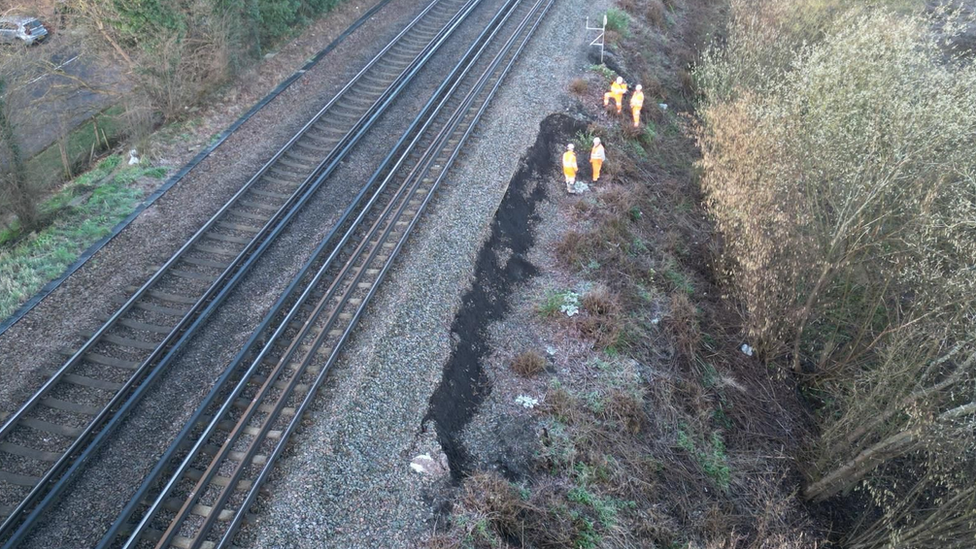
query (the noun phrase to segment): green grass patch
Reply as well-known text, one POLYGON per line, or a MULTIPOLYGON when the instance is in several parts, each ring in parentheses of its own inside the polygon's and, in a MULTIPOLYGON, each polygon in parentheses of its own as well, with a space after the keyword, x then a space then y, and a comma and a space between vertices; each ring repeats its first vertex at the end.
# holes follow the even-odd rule
POLYGON ((618 33, 623 37, 627 37, 629 34, 628 27, 629 29, 630 18, 628 14, 622 10, 616 8, 612 8, 606 11, 606 17, 607 21, 606 25, 606 29, 610 31, 614 31, 618 33))
POLYGON ((41 206, 41 212, 52 220, 45 228, 29 235, 20 235, 15 226, 0 233, 0 318, 5 318, 47 283, 56 278, 89 246, 108 234, 114 226, 130 214, 146 194, 146 190, 132 183, 144 176, 158 178, 165 176, 166 169, 141 166, 120 166, 122 158, 115 154, 102 161, 95 168, 71 182, 41 206))
MULTIPOLYGON (((90 120, 71 131, 64 141, 65 152, 73 172, 82 170, 87 166, 93 150, 95 154, 105 150, 105 139, 110 143, 115 143, 125 135, 125 126, 122 116, 125 110, 121 107, 115 106, 107 109, 94 117, 94 121, 90 120), (98 127, 98 137, 96 142, 95 128, 98 127)), ((70 176, 66 173, 59 146, 56 142, 27 161, 27 167, 34 181, 41 182, 41 190, 50 190, 70 176)))
POLYGON ((707 441, 697 440, 690 434, 683 429, 678 429, 677 443, 680 448, 688 452, 700 466, 706 475, 712 479, 719 488, 726 491, 730 486, 731 475, 724 440, 719 432, 713 432, 707 441))
POLYGON ((615 72, 604 64, 600 64, 596 65, 591 65, 590 70, 602 76, 606 81, 608 83, 612 82, 617 76, 615 72))
POLYGON ((694 288, 690 280, 674 265, 668 265, 667 269, 664 272, 664 276, 672 286, 676 289, 684 292, 691 296, 694 294, 694 288))
POLYGON ((574 140, 577 150, 585 152, 590 150, 593 147, 595 136, 592 132, 586 131, 578 131, 575 136, 574 140))
POLYGON ((549 292, 537 309, 541 317, 546 318, 555 316, 559 313, 563 313, 572 316, 578 312, 580 304, 580 294, 569 290, 561 292, 549 292))

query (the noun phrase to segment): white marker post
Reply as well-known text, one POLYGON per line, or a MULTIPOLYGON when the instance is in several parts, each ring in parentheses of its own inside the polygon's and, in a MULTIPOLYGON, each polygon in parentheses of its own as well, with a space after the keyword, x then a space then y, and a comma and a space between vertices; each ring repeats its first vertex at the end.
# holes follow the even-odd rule
POLYGON ((603 15, 603 23, 602 27, 590 27, 588 16, 586 20, 586 30, 593 30, 600 31, 598 36, 589 44, 592 46, 599 46, 601 50, 600 63, 602 65, 604 61, 605 33, 607 22, 607 16, 603 15))

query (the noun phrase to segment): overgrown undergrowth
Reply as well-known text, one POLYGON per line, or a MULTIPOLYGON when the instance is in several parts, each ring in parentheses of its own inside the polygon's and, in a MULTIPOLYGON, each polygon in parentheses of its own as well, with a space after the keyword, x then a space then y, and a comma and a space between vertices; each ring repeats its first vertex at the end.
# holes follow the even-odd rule
POLYGON ((721 14, 720 1, 625 2, 614 16, 616 29, 625 29, 630 38, 615 49, 615 61, 631 83, 646 82, 645 125, 638 132, 626 127, 626 121, 603 112, 601 96, 611 74, 601 67, 571 86, 592 121, 587 131, 563 138, 582 147, 598 135, 607 145, 606 182, 595 192, 566 204, 572 222, 553 250, 563 269, 587 291, 554 290, 535 304, 537 322, 554 326, 593 345, 592 357, 561 375, 550 375, 547 392, 536 414, 540 436, 534 476, 509 480, 489 472, 474 475, 465 481, 448 531, 432 537, 429 547, 506 547, 805 548, 820 544, 817 528, 795 496, 796 478, 792 454, 804 437, 804 414, 789 384, 775 382, 762 364, 740 352, 739 317, 712 277, 713 230, 701 210, 694 163, 698 157, 687 119, 674 107, 693 103, 683 73, 709 27, 705 23, 721 14), (668 13, 650 24, 644 14, 659 8, 668 13))
POLYGON ((146 194, 147 189, 138 183, 141 177, 160 178, 166 175, 166 168, 138 166, 120 166, 122 158, 116 154, 101 161, 95 168, 66 185, 61 191, 40 206, 41 216, 54 220, 42 230, 22 236, 16 229, 0 231, 0 319, 5 318, 47 283, 56 278, 89 246, 108 234, 115 225, 129 215, 146 194))

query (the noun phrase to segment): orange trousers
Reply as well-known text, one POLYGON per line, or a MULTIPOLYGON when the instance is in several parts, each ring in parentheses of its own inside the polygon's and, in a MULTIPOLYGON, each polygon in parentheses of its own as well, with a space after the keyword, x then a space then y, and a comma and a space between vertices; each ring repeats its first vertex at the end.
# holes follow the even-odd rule
POLYGON ((603 162, 602 160, 591 160, 592 170, 592 179, 595 183, 599 178, 603 162))
POLYGON ((639 127, 640 121, 640 116, 641 108, 639 107, 632 107, 633 118, 634 122, 634 127, 639 127))
POLYGON ((576 175, 577 170, 572 168, 564 168, 564 173, 567 183, 571 183, 575 181, 576 175))
POLYGON ((606 92, 604 96, 604 104, 605 106, 609 104, 609 99, 613 98, 616 104, 618 115, 622 110, 622 102, 623 96, 612 92, 606 92))

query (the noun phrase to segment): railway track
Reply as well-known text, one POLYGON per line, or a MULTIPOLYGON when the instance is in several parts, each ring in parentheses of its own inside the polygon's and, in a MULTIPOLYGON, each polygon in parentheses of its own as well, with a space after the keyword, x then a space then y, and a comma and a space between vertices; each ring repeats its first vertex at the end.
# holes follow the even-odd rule
POLYGON ((230 547, 273 467, 334 363, 355 325, 438 188, 504 78, 555 0, 509 0, 466 54, 347 211, 340 225, 327 236, 167 451, 97 547, 101 549, 149 547, 190 549, 230 547))
POLYGON ((119 302, 119 308, 77 349, 66 352, 68 358, 22 406, 3 420, 0 435, 0 537, 3 547, 15 547, 62 492, 69 481, 178 353, 366 132, 478 4, 481 0, 433 0, 392 40, 145 283, 119 302))

